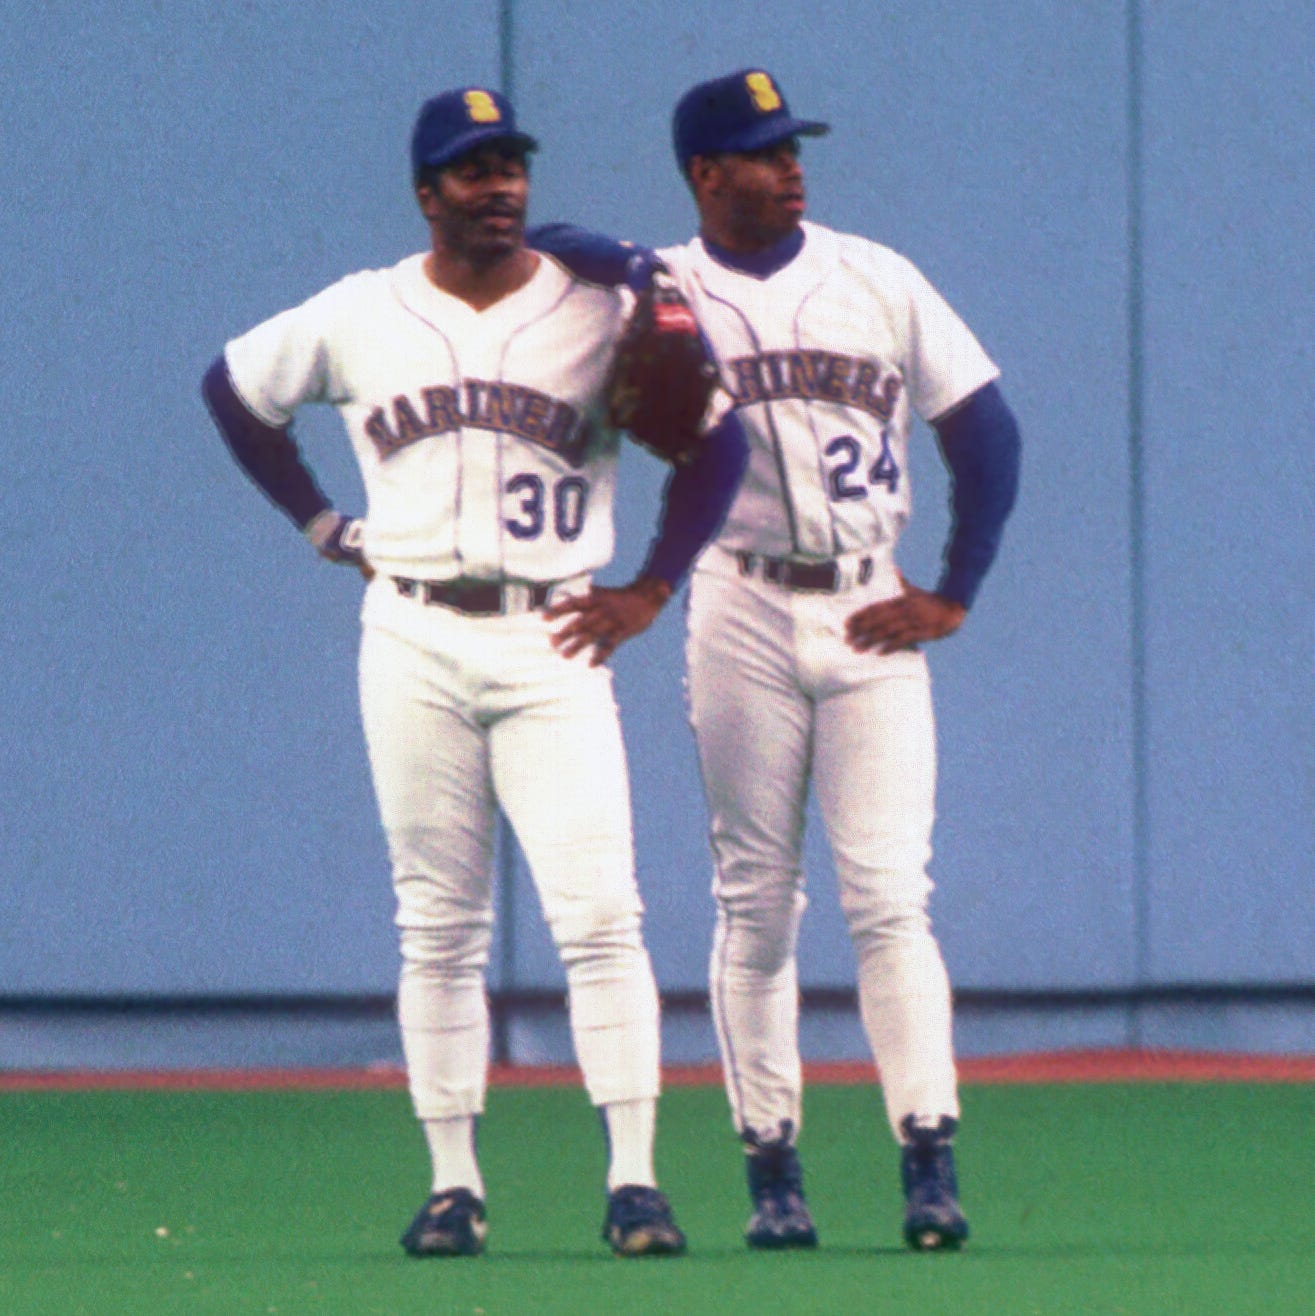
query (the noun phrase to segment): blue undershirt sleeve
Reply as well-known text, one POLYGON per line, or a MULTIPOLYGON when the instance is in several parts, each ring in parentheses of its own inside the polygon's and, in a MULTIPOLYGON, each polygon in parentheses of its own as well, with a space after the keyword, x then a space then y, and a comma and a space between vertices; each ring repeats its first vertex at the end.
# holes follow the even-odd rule
POLYGON ((936 592, 969 608, 996 555, 1006 521, 1015 502, 1019 480, 1021 441, 1018 425, 997 384, 992 381, 946 415, 932 422, 950 475, 953 524, 944 555, 943 570, 936 592))
POLYGON ((736 413, 730 412, 711 430, 695 461, 674 469, 667 481, 658 533, 652 543, 641 575, 656 576, 677 589, 695 557, 718 531, 735 496, 748 461, 748 444, 736 413))
POLYGON ((316 516, 332 506, 318 486, 312 473, 302 460, 289 428, 270 426, 250 411, 232 384, 223 355, 209 366, 202 383, 202 394, 214 421, 236 461, 249 477, 301 530, 316 516))
POLYGON ((623 242, 575 225, 563 223, 551 223, 531 227, 526 232, 526 245, 558 259, 573 275, 601 286, 642 285, 658 259, 650 249, 623 242))

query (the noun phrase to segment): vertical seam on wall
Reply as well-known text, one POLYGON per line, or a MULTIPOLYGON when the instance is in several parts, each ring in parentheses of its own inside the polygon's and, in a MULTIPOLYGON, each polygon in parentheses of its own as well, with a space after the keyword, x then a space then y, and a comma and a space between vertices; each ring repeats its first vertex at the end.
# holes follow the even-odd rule
MULTIPOLYGON (((516 951, 516 859, 518 848, 512 828, 499 805, 497 836, 497 899, 496 920, 499 973, 498 980, 502 991, 514 990, 520 985, 516 951)), ((499 89, 514 105, 513 30, 513 0, 500 0, 498 18, 499 89)), ((511 1061, 509 1012, 497 1011, 494 1016, 490 1047, 491 1059, 497 1064, 511 1061)))
POLYGON ((499 46, 499 79, 501 92, 514 104, 513 16, 514 0, 500 0, 498 24, 499 46))
MULTIPOLYGON (((1128 372, 1130 659, 1131 695, 1133 916, 1135 988, 1146 987, 1149 977, 1149 812, 1147 762, 1146 619, 1144 447, 1144 371, 1143 128, 1142 39, 1141 0, 1128 0, 1126 33, 1128 94, 1127 112, 1128 260, 1128 372)), ((1142 1014, 1134 993, 1128 1024, 1130 1045, 1143 1045, 1142 1014)))

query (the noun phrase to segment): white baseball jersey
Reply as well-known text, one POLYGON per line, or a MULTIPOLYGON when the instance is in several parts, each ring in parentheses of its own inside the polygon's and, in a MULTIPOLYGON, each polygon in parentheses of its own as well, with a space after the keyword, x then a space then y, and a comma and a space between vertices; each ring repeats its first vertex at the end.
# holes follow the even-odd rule
POLYGON ((716 544, 703 554, 692 578, 688 616, 688 695, 709 809, 718 911, 710 973, 713 1013, 735 1127, 768 1137, 799 1128, 802 1118, 796 945, 806 900, 802 844, 810 785, 823 814, 855 954, 862 1021, 880 1071, 892 1133, 907 1116, 957 1118, 949 984, 927 913, 935 773, 935 737, 927 662, 923 652, 858 653, 845 642, 846 618, 901 591, 893 552, 911 511, 907 458, 912 417, 935 420, 999 374, 969 329, 908 260, 878 243, 806 222, 802 250, 762 280, 716 263, 699 239, 660 253, 676 275, 710 341, 750 443, 750 465, 716 544), (775 583, 761 566, 763 557, 837 562, 833 591, 775 583))
POLYGON ((526 284, 480 312, 431 284, 419 254, 389 269, 355 273, 226 345, 228 374, 249 410, 279 428, 306 402, 332 403, 341 415, 358 459, 368 498, 363 552, 377 572, 364 594, 360 669, 361 709, 374 782, 392 861, 402 953, 399 1014, 414 1108, 423 1120, 472 1116, 483 1108, 490 1028, 483 976, 492 943, 494 841, 498 807, 504 810, 527 860, 566 973, 576 1055, 596 1105, 654 1098, 660 1080, 657 993, 641 933, 624 751, 609 669, 563 658, 551 645, 553 624, 536 608, 473 616, 414 590, 414 581, 563 582, 580 589, 613 552, 612 504, 620 437, 604 423, 602 395, 632 295, 578 281, 546 257, 526 284))
POLYGON ((606 564, 613 552, 612 508, 619 438, 604 422, 599 397, 627 309, 626 293, 582 283, 546 257, 526 285, 481 312, 434 286, 424 273, 424 255, 414 255, 389 269, 357 272, 227 344, 225 355, 234 385, 252 412, 271 425, 284 426, 303 403, 327 402, 339 409, 359 462, 369 503, 363 544, 367 560, 386 575, 436 580, 460 577, 544 581, 577 576, 606 564))
POLYGON ((828 559, 856 551, 891 554, 911 511, 906 451, 912 413, 934 420, 1000 373, 971 332, 920 272, 904 257, 879 243, 804 222, 805 246, 787 266, 765 281, 716 263, 698 239, 659 253, 672 269, 713 346, 750 443, 750 464, 717 542, 726 548, 768 555, 828 559))

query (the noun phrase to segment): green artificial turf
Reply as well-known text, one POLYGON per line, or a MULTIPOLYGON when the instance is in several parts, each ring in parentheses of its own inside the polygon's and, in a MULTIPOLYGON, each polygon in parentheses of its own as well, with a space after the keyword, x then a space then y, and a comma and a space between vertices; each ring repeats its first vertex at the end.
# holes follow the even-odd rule
POLYGON ((807 1092, 802 1152, 821 1245, 815 1253, 751 1254, 740 1239, 747 1208, 741 1163, 718 1088, 675 1089, 664 1095, 659 1124, 658 1171, 691 1244, 683 1259, 617 1260, 601 1242, 603 1149, 598 1119, 578 1089, 494 1089, 479 1139, 489 1198, 490 1246, 482 1258, 416 1261, 402 1254, 396 1239, 428 1190, 425 1144, 401 1091, 0 1093, 0 1311, 7 1314, 304 1313, 626 1313, 991 1313, 1315 1313, 1315 1090, 1304 1085, 1142 1084, 1133 1085, 966 1087, 958 1158, 962 1197, 974 1234, 961 1255, 914 1255, 901 1248, 897 1157, 873 1089, 816 1085, 807 1092))

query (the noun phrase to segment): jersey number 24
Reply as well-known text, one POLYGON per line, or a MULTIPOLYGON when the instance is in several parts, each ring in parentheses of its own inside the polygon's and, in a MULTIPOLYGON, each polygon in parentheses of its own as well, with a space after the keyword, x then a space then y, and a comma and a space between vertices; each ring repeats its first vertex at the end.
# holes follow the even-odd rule
POLYGON ((831 500, 840 501, 866 498, 871 486, 884 486, 892 495, 897 491, 900 474, 900 469, 891 451, 887 429, 883 428, 880 433, 881 443, 880 453, 866 471, 866 485, 860 472, 864 456, 862 445, 853 435, 844 435, 833 438, 823 450, 828 458, 837 459, 828 471, 828 484, 831 500))

